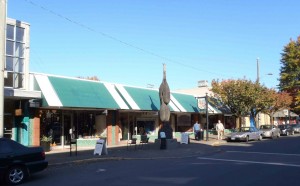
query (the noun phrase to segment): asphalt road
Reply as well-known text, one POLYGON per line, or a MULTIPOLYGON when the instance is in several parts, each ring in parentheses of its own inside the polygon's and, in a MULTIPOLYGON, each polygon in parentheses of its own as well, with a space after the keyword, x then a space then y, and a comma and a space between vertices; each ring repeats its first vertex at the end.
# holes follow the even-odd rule
POLYGON ((222 186, 227 185, 233 186, 238 185, 253 185, 257 186, 262 185, 266 186, 271 185, 282 185, 286 186, 293 185, 299 185, 300 165, 300 135, 294 136, 282 137, 278 139, 270 140, 257 141, 245 143, 228 143, 221 147, 223 151, 214 155, 185 158, 176 158, 149 160, 126 160, 72 164, 61 167, 52 167, 40 173, 33 175, 31 179, 22 185, 38 186, 43 185, 43 186, 64 185, 80 186, 105 185, 105 186, 116 185, 136 186, 139 185, 148 186, 153 185, 157 186, 180 185, 198 186, 207 185, 213 186, 214 185, 222 186))

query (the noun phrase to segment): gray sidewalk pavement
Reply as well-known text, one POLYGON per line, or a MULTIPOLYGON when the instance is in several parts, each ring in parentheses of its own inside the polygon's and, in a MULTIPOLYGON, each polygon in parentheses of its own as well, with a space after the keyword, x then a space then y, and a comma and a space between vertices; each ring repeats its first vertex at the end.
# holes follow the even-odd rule
POLYGON ((46 152, 46 159, 49 163, 49 167, 58 166, 75 163, 83 163, 97 161, 111 160, 148 159, 171 158, 177 158, 190 157, 208 154, 220 152, 221 150, 219 146, 224 144, 227 142, 224 140, 217 140, 215 136, 210 136, 208 141, 204 140, 198 141, 191 139, 189 144, 180 144, 178 141, 176 148, 169 148, 161 150, 157 144, 151 143, 146 144, 142 145, 137 144, 136 146, 132 145, 127 150, 127 141, 124 141, 118 145, 112 146, 107 147, 107 155, 94 155, 94 151, 95 147, 85 148, 79 147, 77 150, 77 157, 75 151, 75 146, 72 147, 72 153, 70 156, 70 150, 69 146, 63 149, 61 148, 52 148, 51 152, 46 152))

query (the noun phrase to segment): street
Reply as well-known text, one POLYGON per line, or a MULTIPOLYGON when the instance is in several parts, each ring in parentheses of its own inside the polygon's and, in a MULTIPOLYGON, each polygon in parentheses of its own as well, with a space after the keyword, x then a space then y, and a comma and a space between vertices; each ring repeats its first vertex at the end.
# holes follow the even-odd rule
POLYGON ((49 167, 46 171, 33 175, 29 181, 23 184, 32 186, 39 185, 47 186, 54 185, 146 185, 160 185, 164 186, 169 185, 286 185, 299 185, 300 163, 300 134, 294 136, 282 137, 273 140, 253 141, 247 143, 243 143, 234 142, 221 146, 222 152, 205 156, 181 158, 173 158, 149 160, 126 160, 71 164, 61 167, 49 167))

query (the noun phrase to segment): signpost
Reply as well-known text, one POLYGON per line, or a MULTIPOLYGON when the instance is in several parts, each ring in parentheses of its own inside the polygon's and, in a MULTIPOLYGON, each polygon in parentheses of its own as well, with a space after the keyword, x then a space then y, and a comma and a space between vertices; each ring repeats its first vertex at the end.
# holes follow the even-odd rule
POLYGON ((205 109, 206 111, 206 141, 208 141, 208 130, 209 126, 208 113, 208 95, 207 92, 205 97, 196 97, 196 98, 198 102, 198 106, 200 110, 201 110, 205 109), (204 106, 205 104, 205 108, 204 106))

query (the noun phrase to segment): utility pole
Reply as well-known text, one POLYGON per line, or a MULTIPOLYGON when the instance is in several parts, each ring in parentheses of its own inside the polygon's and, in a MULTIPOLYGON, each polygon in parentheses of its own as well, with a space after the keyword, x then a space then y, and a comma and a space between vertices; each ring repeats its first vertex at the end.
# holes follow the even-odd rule
POLYGON ((257 82, 258 84, 260 80, 259 73, 259 58, 257 58, 257 82))
POLYGON ((6 48, 6 7, 6 1, 8 0, 1 0, 0 9, 0 137, 4 137, 4 69, 6 57, 5 56, 6 52, 5 48, 6 48))
MULTIPOLYGON (((257 83, 259 84, 260 83, 259 70, 259 58, 257 58, 257 83)), ((258 112, 257 117, 258 115, 257 123, 256 127, 259 127, 260 120, 260 116, 258 112)), ((254 119, 255 121, 255 118, 254 119)))

